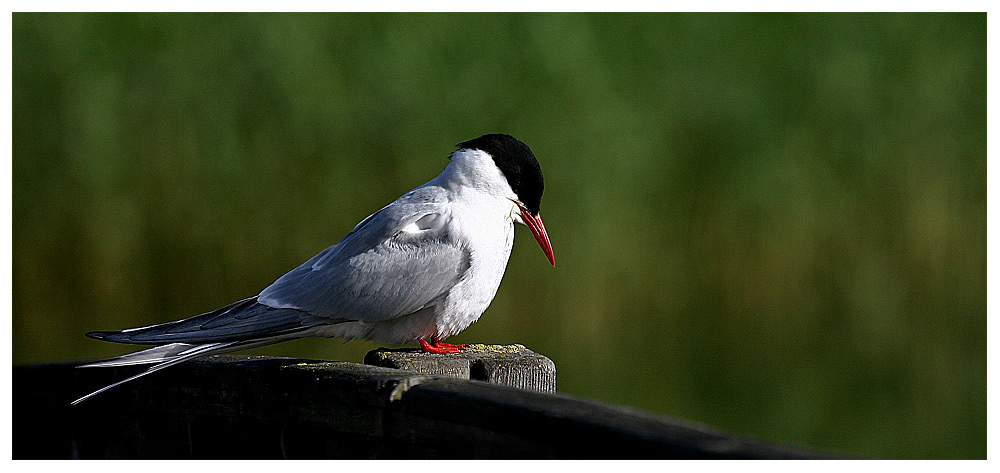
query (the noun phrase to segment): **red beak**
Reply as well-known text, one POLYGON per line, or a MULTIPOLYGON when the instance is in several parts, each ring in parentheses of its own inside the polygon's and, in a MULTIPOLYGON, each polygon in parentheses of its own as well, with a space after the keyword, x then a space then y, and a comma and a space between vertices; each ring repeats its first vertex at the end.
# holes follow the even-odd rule
POLYGON ((555 266, 554 255, 550 241, 542 219, 539 215, 533 217, 521 203, 514 201, 520 210, 520 216, 529 228, 538 243, 552 265, 555 266))

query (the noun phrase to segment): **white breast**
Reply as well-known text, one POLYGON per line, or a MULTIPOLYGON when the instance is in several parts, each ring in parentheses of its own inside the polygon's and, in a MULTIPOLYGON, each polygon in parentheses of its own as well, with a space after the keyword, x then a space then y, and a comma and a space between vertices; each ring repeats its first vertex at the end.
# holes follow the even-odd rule
POLYGON ((458 224, 454 218, 455 230, 468 246, 471 256, 469 268, 464 276, 435 308, 435 317, 438 332, 436 336, 443 338, 457 334, 477 320, 489 306, 496 294, 504 274, 511 253, 514 236, 514 226, 511 212, 514 207, 513 203, 505 199, 506 203, 494 201, 487 205, 479 205, 463 214, 462 222, 458 224))

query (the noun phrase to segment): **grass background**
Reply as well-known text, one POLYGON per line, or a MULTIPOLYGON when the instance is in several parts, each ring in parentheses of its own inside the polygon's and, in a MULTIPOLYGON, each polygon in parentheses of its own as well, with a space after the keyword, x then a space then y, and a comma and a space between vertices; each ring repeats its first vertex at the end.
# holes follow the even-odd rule
MULTIPOLYGON (((365 216, 440 172, 455 143, 490 132, 508 132, 533 147, 547 178, 542 208, 559 266, 551 269, 527 230, 521 227, 499 295, 481 320, 451 342, 523 343, 557 362, 561 392, 692 420, 757 438, 845 453, 888 458, 986 458, 986 15, 969 14, 13 14, 13 19, 13 360, 15 364, 115 356, 131 348, 85 339, 85 331, 131 327, 188 317, 256 293, 279 276, 340 238, 365 216)), ((255 353, 360 362, 375 343, 312 339, 258 349, 255 353)))

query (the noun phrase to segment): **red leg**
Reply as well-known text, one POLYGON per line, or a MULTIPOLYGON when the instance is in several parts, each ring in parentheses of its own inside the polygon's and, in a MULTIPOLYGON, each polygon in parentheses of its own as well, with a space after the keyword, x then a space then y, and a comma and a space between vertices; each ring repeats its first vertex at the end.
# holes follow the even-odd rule
POLYGON ((432 341, 429 343, 423 339, 418 340, 421 346, 422 351, 427 353, 444 354, 448 354, 457 353, 464 349, 466 345, 461 345, 445 344, 440 341, 436 337, 432 337, 432 341))

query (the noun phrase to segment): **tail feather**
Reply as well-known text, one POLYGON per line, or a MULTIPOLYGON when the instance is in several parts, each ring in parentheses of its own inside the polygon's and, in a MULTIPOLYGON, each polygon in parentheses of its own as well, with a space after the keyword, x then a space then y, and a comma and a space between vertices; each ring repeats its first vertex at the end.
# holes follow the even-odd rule
POLYGON ((111 359, 79 366, 82 367, 103 367, 122 366, 157 363, 142 372, 102 388, 73 401, 71 405, 76 405, 83 401, 120 385, 160 370, 186 361, 205 356, 253 348, 294 339, 301 336, 292 334, 269 337, 262 339, 202 344, 201 345, 177 343, 156 347, 111 359))
POLYGON ((188 351, 204 346, 200 345, 180 343, 173 343, 167 345, 159 346, 109 359, 78 366, 78 368, 105 367, 115 367, 158 363, 171 360, 179 356, 183 356, 188 351))
MULTIPOLYGON (((209 344, 195 347, 189 350, 185 353, 168 360, 159 363, 142 372, 102 388, 73 401, 70 405, 76 405, 83 401, 108 390, 128 382, 160 370, 177 364, 200 356, 205 356, 214 353, 219 353, 235 344, 237 342, 230 342, 221 344, 209 344)), ((96 363, 84 366, 100 366, 100 363, 96 363)), ((110 364, 104 366, 115 366, 110 364)))
POLYGON ((154 364, 145 371, 112 384, 71 402, 74 406, 87 399, 117 386, 160 370, 194 358, 257 347, 302 337, 308 335, 315 327, 341 321, 316 317, 304 311, 292 308, 275 308, 257 302, 257 296, 239 301, 217 310, 186 319, 155 325, 118 331, 92 332, 86 335, 92 338, 123 343, 162 345, 108 360, 87 364, 80 367, 109 367, 154 364))

